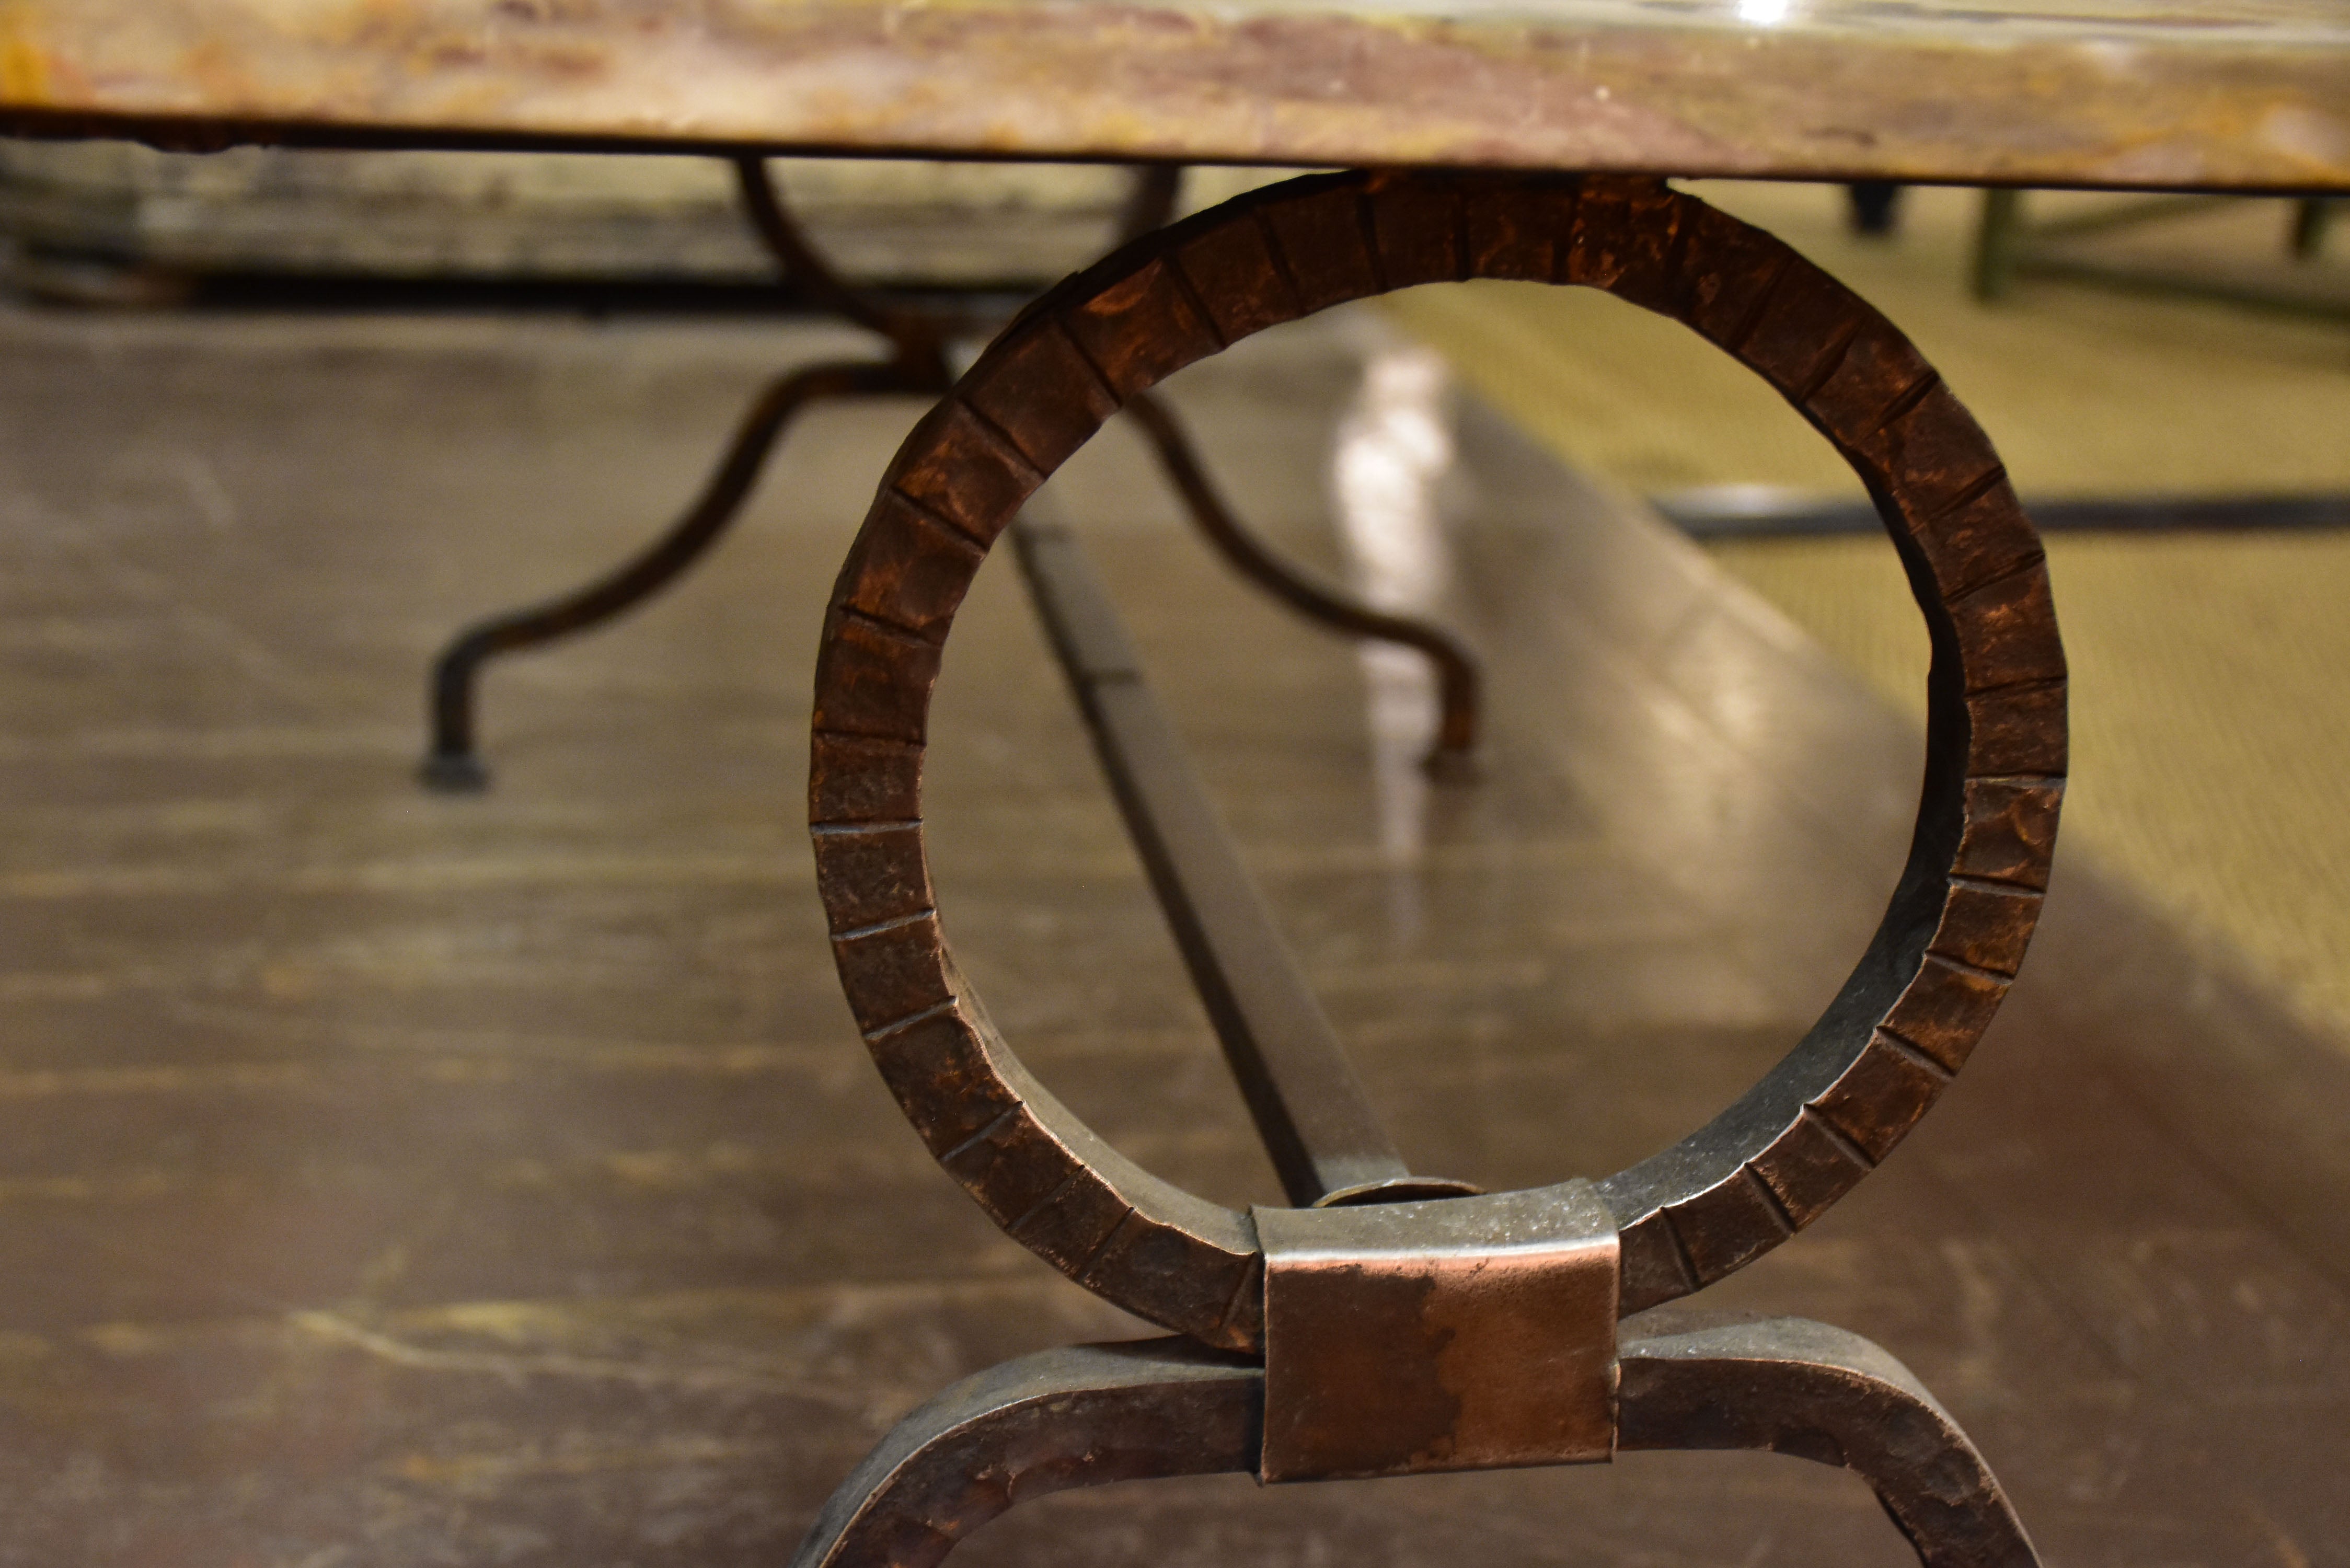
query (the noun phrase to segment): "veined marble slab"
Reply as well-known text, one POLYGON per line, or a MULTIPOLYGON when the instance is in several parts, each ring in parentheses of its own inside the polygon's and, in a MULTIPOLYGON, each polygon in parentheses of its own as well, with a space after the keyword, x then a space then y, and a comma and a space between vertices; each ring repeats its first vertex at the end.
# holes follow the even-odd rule
POLYGON ((1491 164, 1730 175, 2238 189, 2350 189, 2350 8, 2334 0, 1385 0, 1145 4, 1130 0, 9 0, 0 6, 0 125, 35 133, 136 135, 182 147, 286 140, 336 144, 761 146, 792 151, 1302 164, 1491 164))

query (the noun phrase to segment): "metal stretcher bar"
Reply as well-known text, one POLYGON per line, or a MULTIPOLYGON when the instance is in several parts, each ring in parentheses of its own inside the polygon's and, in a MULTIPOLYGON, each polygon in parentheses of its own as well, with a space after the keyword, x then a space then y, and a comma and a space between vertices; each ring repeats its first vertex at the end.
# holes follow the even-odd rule
POLYGON ((1068 529, 1023 514, 1011 530, 1035 604, 1082 710, 1125 822, 1285 1192, 1297 1207, 1441 1196, 1476 1190, 1461 1183, 1415 1178, 1381 1125, 1337 1037, 1242 862, 1169 717, 1143 679, 1140 663, 1105 587, 1068 529))

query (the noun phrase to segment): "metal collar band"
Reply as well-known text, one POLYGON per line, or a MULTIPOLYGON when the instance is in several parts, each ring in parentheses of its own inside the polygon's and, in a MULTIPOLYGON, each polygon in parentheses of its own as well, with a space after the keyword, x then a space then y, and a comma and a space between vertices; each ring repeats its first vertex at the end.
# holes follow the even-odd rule
POLYGON ((1489 1196, 1342 1208, 1253 1210, 1264 1257, 1265 1414, 1260 1478, 1269 1482, 1607 1460, 1613 1455, 1619 1247, 1613 1218, 1586 1180, 1489 1196))

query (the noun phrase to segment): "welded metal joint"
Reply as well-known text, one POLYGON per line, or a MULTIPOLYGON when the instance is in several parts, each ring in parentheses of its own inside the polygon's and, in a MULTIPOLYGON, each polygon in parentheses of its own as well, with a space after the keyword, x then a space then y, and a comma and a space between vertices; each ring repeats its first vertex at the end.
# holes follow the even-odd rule
POLYGON ((1260 1480, 1274 1482, 1606 1461, 1614 1449, 1619 1246, 1614 1219, 1586 1180, 1485 1196, 1350 1207, 1253 1210, 1263 1252, 1265 1408, 1260 1480))

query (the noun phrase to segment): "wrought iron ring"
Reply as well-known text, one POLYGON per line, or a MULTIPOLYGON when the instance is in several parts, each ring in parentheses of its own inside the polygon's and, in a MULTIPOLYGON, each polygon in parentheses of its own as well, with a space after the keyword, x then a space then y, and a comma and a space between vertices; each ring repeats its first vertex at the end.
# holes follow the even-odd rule
POLYGON ((1683 1141, 1597 1184, 1621 1231, 1624 1314, 1683 1296, 1749 1262, 1818 1216, 1886 1156, 1963 1064, 2020 966, 2045 888, 2066 764, 2065 670, 2039 541, 1986 437, 1929 366, 1881 315, 1779 241, 1653 179, 1361 172, 1303 178, 1246 195, 1133 243, 1044 296, 1000 336, 898 452, 837 583, 817 666, 810 807, 819 879, 843 985, 877 1064, 937 1158, 1004 1230, 1080 1284, 1132 1313, 1215 1345, 1262 1352, 1262 1257, 1251 1218, 1162 1182, 1103 1143, 1027 1073, 956 971, 934 908, 919 805, 930 697, 953 613, 990 546, 1033 491, 1131 396, 1250 334, 1339 303, 1423 283, 1492 277, 1594 286, 1683 322, 1762 376, 1825 435, 1867 484, 1900 556, 1932 639, 1925 775, 1910 854, 1873 940, 1816 1024, 1749 1093, 1683 1141))

